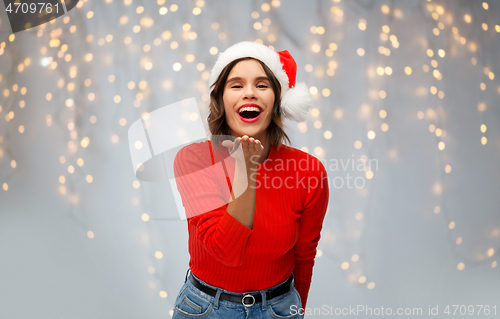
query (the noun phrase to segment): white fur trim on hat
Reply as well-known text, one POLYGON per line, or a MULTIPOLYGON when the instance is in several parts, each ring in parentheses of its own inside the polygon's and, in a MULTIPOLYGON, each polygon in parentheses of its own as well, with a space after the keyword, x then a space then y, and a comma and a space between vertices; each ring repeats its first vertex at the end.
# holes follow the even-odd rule
POLYGON ((310 107, 313 105, 313 101, 310 95, 308 88, 304 82, 296 82, 295 86, 287 91, 281 101, 282 111, 284 116, 289 119, 295 121, 299 122, 304 121, 307 117, 308 112, 310 107))
POLYGON ((244 57, 250 57, 255 58, 265 63, 277 78, 281 86, 281 107, 283 116, 295 121, 301 121, 305 120, 310 106, 313 104, 309 92, 305 83, 296 83, 295 87, 289 89, 289 85, 288 77, 282 66, 278 53, 266 46, 257 42, 247 41, 243 41, 235 44, 219 54, 216 62, 211 71, 209 82, 210 93, 213 89, 212 86, 218 78, 223 69, 232 61, 244 57))

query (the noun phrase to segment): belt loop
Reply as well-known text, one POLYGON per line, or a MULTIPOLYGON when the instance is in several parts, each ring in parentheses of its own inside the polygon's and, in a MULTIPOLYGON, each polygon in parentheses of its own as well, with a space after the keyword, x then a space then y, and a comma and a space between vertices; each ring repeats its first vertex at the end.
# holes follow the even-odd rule
POLYGON ((260 292, 262 296, 262 310, 265 311, 267 310, 267 290, 261 290, 260 292))
POLYGON ((214 309, 218 309, 219 303, 219 299, 222 292, 222 289, 221 288, 217 288, 217 292, 214 298, 213 305, 214 309))
POLYGON ((187 269, 189 270, 187 270, 184 283, 186 283, 188 276, 188 274, 190 270, 190 268, 187 269))

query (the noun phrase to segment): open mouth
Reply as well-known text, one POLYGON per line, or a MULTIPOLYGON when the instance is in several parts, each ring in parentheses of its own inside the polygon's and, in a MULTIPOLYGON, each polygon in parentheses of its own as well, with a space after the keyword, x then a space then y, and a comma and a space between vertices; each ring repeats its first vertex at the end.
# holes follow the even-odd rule
POLYGON ((239 113, 242 118, 248 119, 252 119, 257 117, 261 113, 258 111, 243 111, 239 113))
POLYGON ((258 120, 262 111, 263 110, 258 107, 254 106, 246 106, 248 107, 243 107, 239 109, 238 115, 239 115, 242 121, 247 122, 252 122, 258 120))

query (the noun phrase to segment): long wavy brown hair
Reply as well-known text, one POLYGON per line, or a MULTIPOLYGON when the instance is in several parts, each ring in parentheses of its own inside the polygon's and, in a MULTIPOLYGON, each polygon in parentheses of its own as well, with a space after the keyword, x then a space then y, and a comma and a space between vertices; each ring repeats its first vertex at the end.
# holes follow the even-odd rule
POLYGON ((270 143, 274 145, 279 149, 284 142, 292 143, 284 130, 284 124, 281 117, 281 87, 279 81, 271 70, 260 60, 249 57, 244 57, 232 61, 222 70, 217 80, 212 85, 213 89, 210 96, 209 115, 207 119, 209 128, 211 135, 211 141, 217 148, 219 143, 223 138, 219 135, 230 135, 230 129, 227 123, 225 109, 223 101, 223 96, 226 82, 230 72, 237 63, 244 60, 251 59, 258 61, 262 66, 266 74, 269 79, 275 96, 275 100, 273 105, 272 118, 266 133, 270 143))

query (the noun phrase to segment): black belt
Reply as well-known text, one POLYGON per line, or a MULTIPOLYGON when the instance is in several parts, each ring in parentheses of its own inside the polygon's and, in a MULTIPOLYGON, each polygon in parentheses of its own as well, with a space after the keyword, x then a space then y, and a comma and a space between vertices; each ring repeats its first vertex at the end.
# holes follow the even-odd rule
MULTIPOLYGON (((241 303, 245 306, 248 307, 252 306, 255 303, 262 301, 262 294, 258 294, 254 295, 250 294, 246 294, 243 296, 238 296, 231 294, 221 293, 219 298, 224 300, 241 303)), ((266 292, 266 300, 269 300, 273 298, 281 295, 291 290, 293 286, 293 272, 290 277, 283 283, 274 289, 266 292)), ((190 279, 194 286, 205 293, 215 297, 218 291, 202 284, 191 274, 190 279)))

